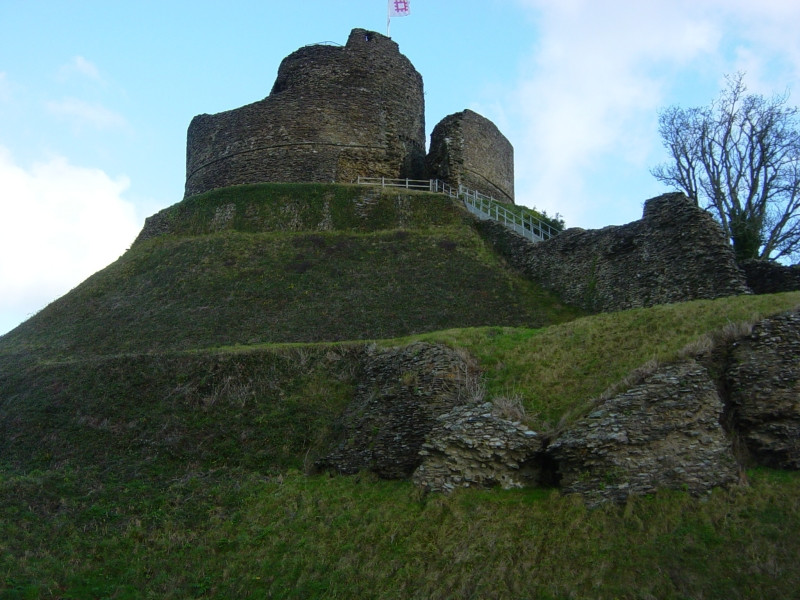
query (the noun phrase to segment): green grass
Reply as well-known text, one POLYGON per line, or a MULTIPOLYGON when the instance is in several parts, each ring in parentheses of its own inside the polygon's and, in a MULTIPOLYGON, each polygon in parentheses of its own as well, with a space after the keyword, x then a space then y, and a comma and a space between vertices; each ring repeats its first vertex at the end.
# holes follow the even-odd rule
POLYGON ((329 341, 386 338, 457 326, 498 325, 540 326, 573 318, 581 312, 563 305, 555 296, 508 269, 483 243, 471 229, 451 227, 425 231, 400 230, 371 233, 318 232, 297 234, 228 232, 197 237, 163 237, 140 243, 113 264, 93 276, 0 340, 0 354, 31 352, 50 357, 155 352, 238 344, 329 341))
MULTIPOLYGON (((136 473, 143 470, 151 477, 181 476, 188 464, 204 470, 221 464, 270 472, 307 466, 320 452, 332 434, 333 421, 353 395, 360 367, 360 343, 238 346, 167 353, 148 353, 66 360, 19 361, 15 355, 0 356, 0 457, 21 471, 90 463, 100 468, 136 473)), ((576 415, 595 396, 650 359, 669 360, 686 344, 724 325, 791 308, 800 303, 800 292, 767 296, 746 296, 663 306, 584 318, 542 329, 489 327, 442 331, 381 343, 395 345, 418 339, 441 342, 465 349, 476 357, 483 370, 488 396, 517 396, 522 399, 534 430, 549 431, 564 418, 576 415)))
POLYGON ((303 469, 314 460, 330 433, 334 422, 352 396, 359 365, 355 349, 337 345, 228 352, 137 355, 30 365, 0 374, 0 389, 4 390, 0 406, 0 454, 7 467, 20 470, 66 468, 89 464, 103 473, 166 480, 199 470, 205 471, 219 466, 247 468, 269 474, 292 468, 303 469))
POLYGON ((562 497, 552 491, 465 491, 449 496, 419 494, 409 483, 380 481, 367 477, 308 477, 295 473, 269 478, 235 470, 206 471, 161 485, 103 478, 89 471, 38 472, 2 479, 0 487, 0 598, 18 598, 639 598, 680 599, 791 598, 800 584, 796 561, 800 548, 800 510, 795 500, 800 493, 800 475, 761 470, 750 472, 751 486, 731 492, 717 491, 699 500, 680 492, 665 492, 589 512, 576 497, 562 497))
POLYGON ((422 229, 463 224, 464 214, 452 200, 444 195, 404 190, 347 185, 305 184, 282 184, 273 183, 234 186, 209 192, 191 197, 160 212, 156 218, 172 236, 193 236, 214 233, 224 230, 252 233, 283 231, 375 231, 393 229, 422 229))
POLYGON ((161 215, 172 232, 136 243, 127 254, 0 340, 0 599, 35 598, 705 598, 790 598, 800 587, 800 475, 760 469, 748 472, 751 485, 696 498, 680 492, 664 492, 589 511, 577 497, 562 497, 555 489, 460 491, 450 496, 423 494, 409 483, 312 474, 311 465, 337 435, 336 418, 356 392, 365 338, 392 346, 423 338, 465 349, 481 363, 488 395, 520 396, 536 429, 547 430, 580 412, 592 398, 650 359, 672 360, 685 345, 725 325, 788 309, 800 304, 800 293, 724 298, 586 317, 514 273, 483 243, 450 201, 425 194, 367 193, 359 187, 299 186, 243 186, 188 199, 161 215))
POLYGON ((674 359, 679 350, 691 342, 730 323, 753 321, 761 317, 800 306, 800 292, 765 296, 742 296, 658 306, 579 318, 567 323, 540 329, 490 327, 434 332, 413 338, 465 348, 478 359, 485 373, 488 393, 493 396, 508 395, 521 397, 535 427, 548 429, 586 400, 596 396, 637 368, 651 360, 666 361, 674 359))
MULTIPOLYGON (((264 598, 767 598, 790 598, 800 583, 796 564, 800 554, 800 474, 766 470, 749 471, 751 485, 696 498, 680 492, 666 492, 588 511, 578 497, 563 497, 555 490, 463 490, 449 497, 423 494, 407 482, 384 482, 365 475, 350 477, 302 474, 331 434, 331 422, 351 396, 358 377, 358 344, 287 345, 28 363, 25 371, 0 371, 0 457, 0 598, 264 598)), ((514 389, 525 397, 530 411, 548 412, 556 419, 627 368, 656 355, 669 360, 683 344, 726 323, 793 307, 800 297, 793 293, 704 301, 590 317, 544 329, 484 328, 445 331, 421 336, 468 348, 481 358, 490 390, 514 389), (584 373, 600 382, 568 385, 554 401, 538 353, 552 356, 549 367, 584 373), (558 368, 558 356, 570 364, 558 368)))

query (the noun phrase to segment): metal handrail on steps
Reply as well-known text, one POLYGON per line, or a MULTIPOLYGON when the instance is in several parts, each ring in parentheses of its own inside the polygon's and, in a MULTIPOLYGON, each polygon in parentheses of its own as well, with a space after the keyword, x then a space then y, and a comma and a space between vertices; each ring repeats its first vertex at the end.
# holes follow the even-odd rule
POLYGON ((466 209, 482 219, 490 219, 500 223, 531 241, 536 242, 547 240, 560 232, 542 220, 530 215, 518 214, 507 209, 494 199, 479 192, 461 187, 458 195, 463 199, 466 209))
POLYGON ((520 235, 534 242, 544 241, 558 234, 559 230, 540 219, 530 215, 521 215, 507 209, 499 202, 491 197, 461 185, 457 189, 437 179, 428 180, 396 179, 380 177, 363 177, 359 176, 356 182, 360 185, 377 185, 381 187, 398 187, 408 189, 429 191, 436 193, 443 193, 453 198, 458 198, 462 200, 467 210, 484 220, 490 219, 502 224, 520 235))

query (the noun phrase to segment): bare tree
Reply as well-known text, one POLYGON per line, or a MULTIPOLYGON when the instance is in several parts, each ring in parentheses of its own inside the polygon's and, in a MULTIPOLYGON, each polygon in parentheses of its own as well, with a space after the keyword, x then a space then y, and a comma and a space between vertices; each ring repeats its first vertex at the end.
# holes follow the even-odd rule
POLYGON ((684 109, 677 106, 668 107, 659 114, 659 130, 664 146, 670 151, 671 161, 657 166, 650 172, 660 181, 682 191, 717 218, 732 243, 737 259, 796 257, 800 252, 800 125, 798 108, 787 106, 788 94, 766 98, 746 93, 743 73, 727 78, 728 86, 712 104, 706 107, 684 109))

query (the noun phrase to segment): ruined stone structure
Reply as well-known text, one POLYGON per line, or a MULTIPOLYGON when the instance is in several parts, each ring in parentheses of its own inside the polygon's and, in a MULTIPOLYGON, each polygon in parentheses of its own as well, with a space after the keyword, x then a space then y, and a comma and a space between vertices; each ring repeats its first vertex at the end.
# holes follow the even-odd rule
POLYGON ((431 135, 431 143, 427 161, 430 177, 442 180, 454 187, 462 185, 504 202, 514 203, 514 180, 513 147, 507 139, 491 121, 469 109, 446 117, 435 127, 431 135))
POLYGON ((742 467, 756 464, 785 469, 800 470, 800 312, 793 311, 761 320, 737 339, 721 339, 711 347, 683 361, 662 366, 627 389, 604 400, 598 400, 594 411, 562 432, 545 450, 558 470, 562 491, 583 494, 591 504, 609 500, 622 501, 629 495, 646 493, 660 487, 687 490, 700 493, 714 486, 727 485, 738 481, 737 471, 742 467))
POLYGON ((441 179, 455 187, 461 184, 505 202, 514 203, 513 147, 492 122, 470 110, 448 116, 431 133, 431 152, 426 159, 423 79, 392 39, 375 32, 353 29, 344 47, 318 44, 303 47, 282 60, 271 94, 261 101, 218 114, 195 116, 188 129, 185 197, 218 188, 247 183, 288 182, 354 183, 358 176, 419 179, 428 178, 441 179))
POLYGON ((667 366, 647 377, 640 383, 604 401, 588 415, 566 430, 548 446, 547 451, 558 468, 558 478, 565 493, 581 493, 592 504, 605 500, 623 501, 627 496, 655 492, 658 488, 685 489, 697 495, 715 486, 726 485, 738 481, 738 471, 731 444, 721 424, 724 407, 716 388, 706 369, 692 360, 667 366))
POLYGON ((685 358, 670 364, 654 365, 630 374, 623 383, 588 403, 588 413, 549 435, 537 433, 471 391, 469 381, 475 377, 473 360, 447 347, 421 343, 379 351, 365 351, 363 375, 356 396, 339 421, 339 442, 317 465, 350 474, 366 469, 388 478, 409 478, 424 490, 448 492, 460 487, 557 485, 564 493, 580 493, 591 506, 606 501, 624 501, 628 496, 646 494, 662 488, 685 490, 695 494, 739 482, 742 466, 758 464, 787 469, 800 468, 800 314, 794 311, 759 320, 749 331, 744 327, 734 339, 723 336, 696 352, 684 351, 685 358))
POLYGON ((423 83, 420 75, 391 39, 377 33, 354 28, 345 46, 313 45, 301 48, 283 60, 270 95, 263 100, 223 113, 198 115, 190 123, 187 138, 186 196, 236 184, 264 182, 353 182, 358 175, 420 178, 424 176, 425 140, 423 83))
POLYGON ((476 224, 482 234, 517 267, 534 280, 559 294, 564 301, 594 312, 601 312, 750 293, 743 274, 736 264, 730 245, 713 217, 679 192, 653 198, 645 202, 642 219, 622 226, 610 226, 597 230, 569 229, 544 242, 533 244, 499 224, 484 220, 476 224))
POLYGON ((332 449, 316 463, 316 467, 348 474, 369 470, 385 478, 412 478, 417 485, 429 491, 451 491, 456 487, 499 485, 506 488, 536 485, 541 479, 541 469, 536 460, 542 447, 542 437, 518 421, 512 421, 490 403, 483 402, 476 364, 473 359, 445 346, 417 342, 408 346, 380 350, 367 348, 363 358, 363 370, 354 399, 344 412, 336 426, 340 434, 332 449))
POLYGON ((731 420, 735 423, 744 444, 756 462, 775 468, 800 469, 800 312, 790 312, 760 321, 754 326, 750 334, 732 344, 725 375, 724 388, 730 391, 731 420))
POLYGON ((790 291, 800 290, 800 264, 788 266, 767 260, 752 259, 743 261, 739 265, 745 274, 748 285, 755 294, 769 294, 790 291))
POLYGON ((364 374, 353 401, 342 416, 339 428, 343 433, 336 447, 317 463, 317 467, 333 469, 348 474, 368 469, 386 478, 409 478, 422 460, 419 453, 426 436, 438 417, 466 401, 463 393, 470 366, 456 351, 442 346, 422 343, 416 343, 409 346, 367 353, 364 358, 364 374))

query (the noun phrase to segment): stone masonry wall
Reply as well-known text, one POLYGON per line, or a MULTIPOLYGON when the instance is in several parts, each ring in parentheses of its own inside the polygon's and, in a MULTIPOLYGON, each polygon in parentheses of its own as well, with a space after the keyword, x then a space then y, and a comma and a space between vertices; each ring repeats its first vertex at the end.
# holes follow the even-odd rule
POLYGON ((755 294, 767 294, 800 290, 800 264, 788 266, 765 260, 752 259, 744 261, 739 265, 746 275, 747 284, 755 294))
POLYGON ((427 161, 429 177, 442 180, 454 187, 462 185, 490 196, 500 201, 514 204, 514 178, 513 147, 507 139, 491 121, 469 109, 446 117, 436 125, 431 135, 431 143, 427 161))
POLYGON ((187 136, 186 196, 236 184, 264 182, 353 182, 358 175, 421 178, 424 174, 425 141, 423 83, 420 75, 391 39, 377 33, 354 28, 345 47, 314 45, 301 48, 282 60, 273 89, 267 98, 237 109, 212 115, 198 115, 191 121, 187 136))
POLYGON ((732 419, 746 448, 758 463, 777 468, 800 469, 800 313, 794 311, 763 320, 754 326, 750 334, 733 343, 729 354, 724 387, 728 392, 732 419))
POLYGON ((597 230, 569 229, 549 240, 534 244, 498 224, 483 220, 476 225, 483 236, 514 265, 536 281, 559 294, 565 302, 596 312, 611 311, 705 298, 711 298, 750 293, 741 271, 736 265, 733 253, 719 226, 707 212, 702 210, 682 194, 666 194, 646 201, 642 219, 622 226, 612 226, 597 230))

